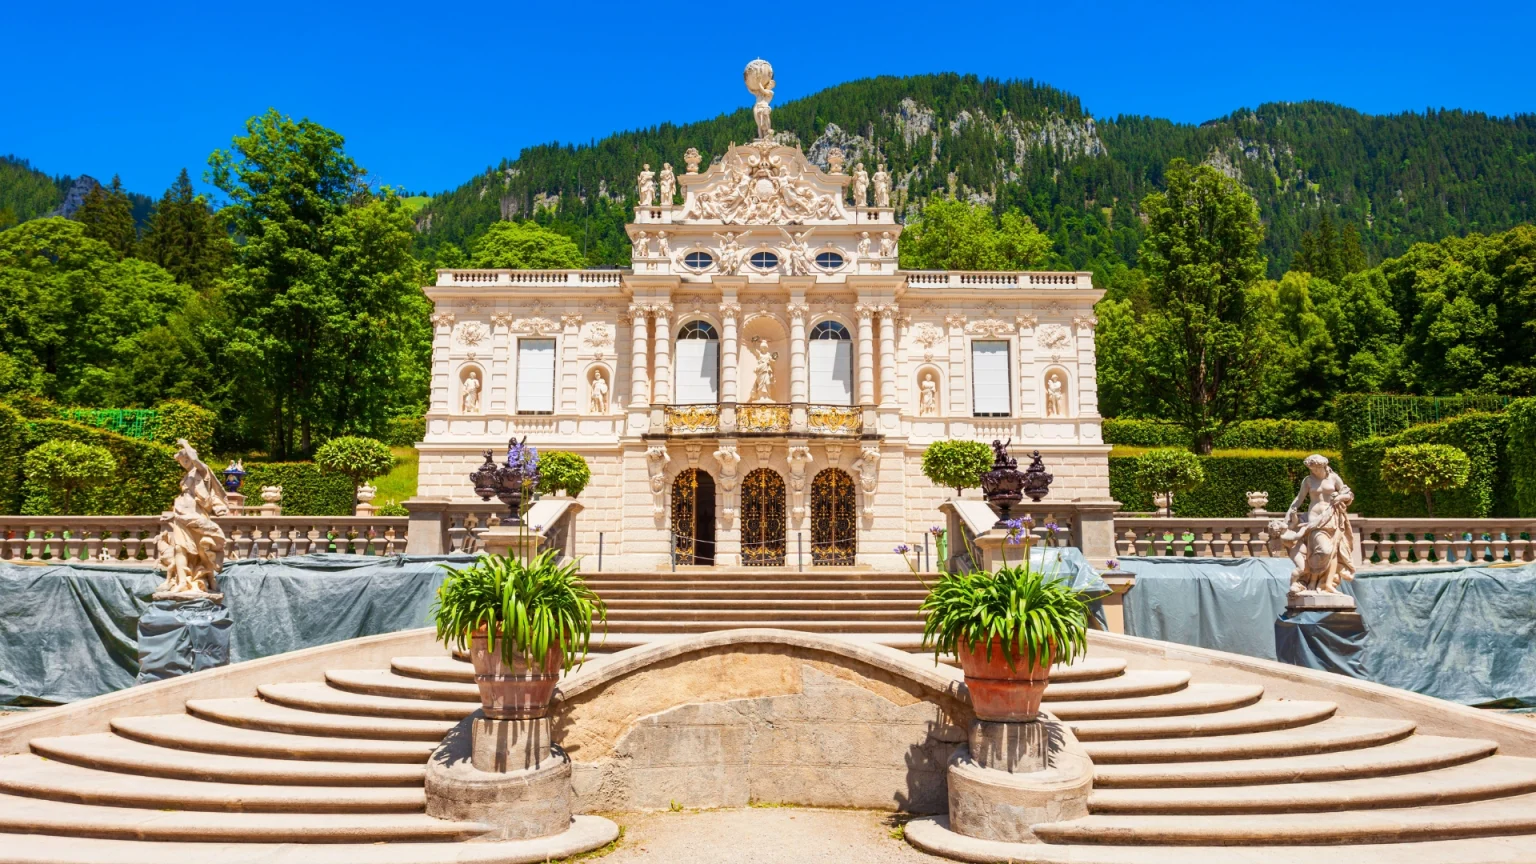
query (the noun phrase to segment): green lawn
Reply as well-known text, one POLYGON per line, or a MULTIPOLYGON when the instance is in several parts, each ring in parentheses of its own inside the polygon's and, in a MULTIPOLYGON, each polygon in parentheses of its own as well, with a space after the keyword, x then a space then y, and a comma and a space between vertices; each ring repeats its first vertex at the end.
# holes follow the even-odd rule
POLYGON ((376 507, 392 503, 400 503, 414 496, 417 489, 418 454, 414 447, 395 447, 391 449, 397 460, 394 468, 386 475, 377 481, 377 493, 374 503, 376 507))
POLYGON ((401 199, 402 206, 406 213, 413 214, 427 204, 430 198, 426 196, 413 196, 401 199))

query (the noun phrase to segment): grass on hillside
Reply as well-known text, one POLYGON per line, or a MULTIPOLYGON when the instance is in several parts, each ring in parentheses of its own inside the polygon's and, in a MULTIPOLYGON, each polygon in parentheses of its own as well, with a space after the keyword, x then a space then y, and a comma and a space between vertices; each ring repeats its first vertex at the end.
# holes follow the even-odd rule
POLYGON ((428 196, 412 196, 401 199, 402 208, 408 214, 413 214, 426 205, 430 199, 428 196))
POLYGON ((414 447, 394 447, 390 448, 396 459, 395 467, 386 475, 376 482, 377 493, 374 503, 376 507, 393 503, 397 504, 415 496, 418 483, 418 454, 414 447))

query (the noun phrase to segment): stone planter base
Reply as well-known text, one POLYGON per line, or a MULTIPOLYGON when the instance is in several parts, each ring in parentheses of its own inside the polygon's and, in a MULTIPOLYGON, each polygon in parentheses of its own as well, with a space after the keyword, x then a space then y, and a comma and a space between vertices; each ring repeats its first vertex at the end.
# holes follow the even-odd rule
MULTIPOLYGON (((483 837, 487 840, 524 840, 558 835, 573 829, 570 760, 561 749, 547 743, 548 721, 493 721, 476 712, 449 733, 430 759, 425 783, 427 815, 446 820, 479 822, 492 828, 483 837), (476 767, 476 751, 491 764, 506 764, 511 770, 490 772, 476 767), (488 740, 478 749, 473 742, 477 729, 488 740), (537 751, 533 745, 534 736, 543 738, 537 751)), ((611 836, 587 848, 595 848, 611 840, 611 836)))
POLYGON ((1065 725, 1044 714, 1038 721, 1023 723, 974 722, 968 746, 957 748, 948 766, 948 830, 972 838, 1010 843, 1037 843, 1031 826, 1087 817, 1087 801, 1092 789, 1092 763, 1065 725))

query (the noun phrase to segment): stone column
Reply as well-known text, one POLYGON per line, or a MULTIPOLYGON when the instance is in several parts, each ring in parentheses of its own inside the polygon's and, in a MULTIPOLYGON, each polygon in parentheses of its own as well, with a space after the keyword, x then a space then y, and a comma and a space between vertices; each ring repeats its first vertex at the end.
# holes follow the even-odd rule
POLYGON ((738 329, 737 319, 740 312, 739 304, 732 302, 723 302, 720 307, 722 324, 721 359, 721 369, 720 402, 731 403, 738 401, 738 329))
POLYGON ((808 365, 805 321, 810 308, 807 305, 792 299, 788 307, 790 322, 790 402, 802 404, 808 402, 808 365))
POLYGON ((880 322, 880 380, 879 399, 882 408, 894 408, 896 404, 896 386, 895 315, 898 308, 894 305, 884 305, 879 308, 880 322))
POLYGON ((671 354, 670 315, 673 306, 669 303, 661 303, 652 307, 654 318, 654 359, 655 376, 652 400, 653 404, 670 405, 672 359, 671 354))
POLYGON ((872 317, 876 307, 860 304, 855 308, 859 318, 857 340, 857 364, 858 368, 857 395, 858 405, 867 407, 875 405, 874 390, 874 374, 872 317))
POLYGON ((633 329, 632 344, 630 407, 642 407, 650 404, 650 393, 648 372, 649 360, 649 345, 647 311, 646 307, 639 305, 632 305, 628 308, 633 329))

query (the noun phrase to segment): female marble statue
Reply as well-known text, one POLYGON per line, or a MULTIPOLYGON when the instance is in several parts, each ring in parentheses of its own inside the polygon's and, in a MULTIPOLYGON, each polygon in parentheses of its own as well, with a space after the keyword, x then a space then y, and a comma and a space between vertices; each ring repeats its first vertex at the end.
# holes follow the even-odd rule
POLYGON ((590 386, 589 411, 594 414, 608 414, 609 406, 608 385, 601 370, 596 370, 590 386))
POLYGON ((890 206, 891 178, 884 164, 879 164, 873 178, 874 204, 877 208, 885 208, 890 206))
POLYGON ((1294 564, 1290 592, 1294 594, 1308 591, 1338 594, 1340 581, 1354 578, 1353 548, 1354 538, 1347 511, 1354 498, 1353 493, 1338 474, 1331 469, 1327 458, 1315 453, 1303 460, 1310 473, 1303 481, 1296 497, 1287 512, 1287 529, 1282 538, 1291 551, 1294 564), (1297 512, 1308 498, 1311 502, 1304 519, 1297 512))
POLYGON ((869 177, 862 163, 857 163, 855 167, 853 183, 852 187, 854 204, 857 208, 867 206, 867 197, 869 185, 869 177))
POLYGON ((648 164, 644 164, 638 178, 638 206, 649 206, 653 204, 656 190, 655 183, 655 173, 651 171, 648 164))
POLYGON ((753 386, 749 397, 750 401, 767 402, 773 401, 772 392, 774 377, 773 364, 778 358, 778 352, 771 352, 768 340, 763 337, 756 337, 753 350, 756 357, 753 386))
POLYGON ((225 490, 219 480, 185 439, 178 439, 178 449, 174 459, 186 470, 171 511, 161 516, 162 532, 156 543, 159 561, 167 576, 155 593, 175 593, 210 592, 214 590, 214 579, 223 564, 227 537, 213 518, 228 516, 229 508, 225 490))
POLYGON ((462 385, 461 406, 461 414, 478 414, 480 410, 480 400, 481 382, 477 371, 470 370, 462 385))
POLYGON ((857 255, 861 258, 869 257, 871 242, 869 232, 861 232, 857 247, 857 255))
POLYGON ((921 390, 919 408, 919 416, 936 416, 938 412, 937 393, 937 384, 934 376, 931 372, 926 374, 920 385, 921 390))
POLYGON ((675 174, 670 163, 664 163, 659 176, 660 188, 660 194, 659 203, 669 206, 674 203, 676 182, 675 174))

